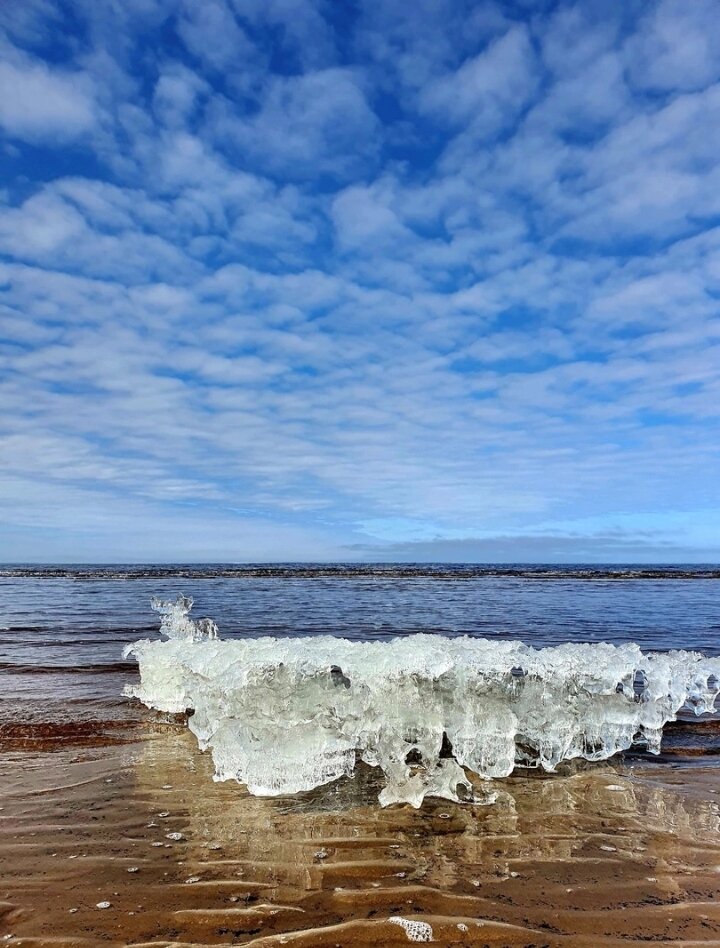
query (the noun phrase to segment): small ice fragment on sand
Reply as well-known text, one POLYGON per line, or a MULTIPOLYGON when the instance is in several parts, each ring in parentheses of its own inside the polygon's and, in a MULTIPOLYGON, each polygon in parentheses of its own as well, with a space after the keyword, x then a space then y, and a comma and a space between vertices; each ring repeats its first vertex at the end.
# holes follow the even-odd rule
POLYGON ((151 845, 154 847, 162 847, 164 844, 162 842, 158 841, 157 842, 153 842, 151 845))
POLYGON ((616 847, 611 846, 607 845, 601 845, 600 848, 602 851, 611 852, 617 852, 616 847))
POLYGON ((157 814, 157 815, 162 818, 168 817, 170 815, 169 811, 163 811, 157 814))
POLYGON ((147 824, 145 825, 149 828, 153 828, 158 826, 158 824, 154 821, 147 824))
POLYGON ((139 870, 139 868, 137 867, 129 867, 127 870, 128 873, 137 873, 139 870))
POLYGON ((403 928, 407 936, 408 940, 416 942, 431 942, 433 939, 433 931, 431 926, 425 922, 414 920, 410 920, 400 916, 393 916, 388 919, 389 923, 397 925, 403 928))
POLYGON ((620 791, 624 789, 621 785, 614 784, 606 785, 606 789, 610 791, 620 791))
POLYGON ((457 926, 458 930, 462 932, 468 932, 468 929, 469 930, 467 925, 463 923, 458 923, 457 926))
POLYGON ((77 913, 78 909, 76 908, 72 908, 68 910, 70 914, 74 914, 77 913))
POLYGON ((108 901, 101 901, 96 904, 97 909, 107 909, 111 907, 111 903, 108 901))
POLYGON ((196 883, 200 881, 200 877, 198 876, 190 876, 192 877, 188 877, 185 881, 185 884, 192 884, 196 883))
POLYGON ((180 841, 185 839, 184 834, 177 832, 173 832, 166 834, 166 838, 175 841, 180 841))
POLYGON ((172 785, 163 785, 161 788, 161 789, 166 790, 172 789, 172 785))
POLYGON ((314 853, 314 857, 318 859, 324 859, 328 857, 329 853, 324 847, 314 853))

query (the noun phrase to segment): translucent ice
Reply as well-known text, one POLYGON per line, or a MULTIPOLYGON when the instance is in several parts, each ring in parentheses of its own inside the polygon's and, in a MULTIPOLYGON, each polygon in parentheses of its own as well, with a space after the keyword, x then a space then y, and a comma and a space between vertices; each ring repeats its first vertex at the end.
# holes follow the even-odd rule
POLYGON ((303 791, 353 773, 357 758, 382 769, 387 780, 380 803, 407 802, 417 807, 428 794, 455 800, 479 800, 465 774, 469 771, 486 778, 508 776, 517 765, 553 771, 561 761, 576 758, 603 760, 639 741, 658 754, 663 727, 685 705, 698 714, 711 711, 720 688, 720 659, 683 651, 644 654, 637 645, 571 644, 537 650, 518 642, 419 634, 378 642, 357 642, 326 636, 296 639, 219 640, 213 621, 189 619, 192 600, 181 596, 176 603, 152 602, 162 615, 161 632, 167 639, 139 641, 125 650, 140 663, 140 683, 124 690, 153 708, 168 712, 194 711, 188 722, 202 749, 211 749, 218 780, 237 779, 254 794, 275 795, 303 791))
POLYGON ((179 639, 185 641, 199 641, 206 638, 212 639, 217 638, 217 627, 213 620, 206 618, 195 621, 188 618, 193 606, 193 597, 179 596, 175 602, 153 598, 150 607, 161 615, 160 632, 168 638, 179 639))

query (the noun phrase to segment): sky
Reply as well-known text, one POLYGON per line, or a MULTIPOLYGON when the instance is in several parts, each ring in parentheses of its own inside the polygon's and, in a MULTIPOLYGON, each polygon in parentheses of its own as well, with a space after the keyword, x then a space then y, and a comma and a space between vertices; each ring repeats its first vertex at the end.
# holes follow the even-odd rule
POLYGON ((81 562, 359 560, 662 562, 720 561, 720 38, 715 0, 596 2, 413 0, 2 0, 0 21, 0 560, 81 562))

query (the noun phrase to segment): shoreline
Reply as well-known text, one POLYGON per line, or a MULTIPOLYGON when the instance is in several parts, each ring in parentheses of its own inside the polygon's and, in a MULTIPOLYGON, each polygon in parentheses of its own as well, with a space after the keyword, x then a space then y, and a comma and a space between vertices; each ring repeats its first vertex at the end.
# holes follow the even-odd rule
POLYGON ((475 563, 330 562, 324 563, 166 564, 131 564, 127 563, 91 565, 81 564, 0 564, 0 579, 70 579, 81 581, 164 579, 327 579, 426 579, 448 580, 509 578, 528 579, 571 579, 601 581, 720 579, 720 567, 717 563, 673 564, 615 564, 475 563))

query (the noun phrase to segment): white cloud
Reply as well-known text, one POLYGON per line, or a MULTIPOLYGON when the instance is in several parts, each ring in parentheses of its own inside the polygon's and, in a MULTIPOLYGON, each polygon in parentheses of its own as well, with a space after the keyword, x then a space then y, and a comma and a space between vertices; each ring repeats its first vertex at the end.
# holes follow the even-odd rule
POLYGON ((410 236, 410 232, 402 223, 383 198, 382 187, 368 188, 354 186, 343 191, 333 200, 332 215, 341 245, 345 247, 355 247, 364 250, 372 246, 373 252, 397 241, 406 241, 410 236))
POLYGON ((703 89, 720 78, 720 37, 715 27, 718 11, 714 0, 695 0, 689 3, 678 0, 663 0, 657 4, 648 5, 647 11, 637 30, 626 44, 628 69, 633 82, 640 87, 654 91, 674 92, 703 89))
POLYGON ((86 222, 77 211, 56 196, 42 193, 29 197, 22 208, 0 211, 0 250, 16 256, 34 258, 56 250, 66 245, 84 232, 86 222))
POLYGON ((4 524, 3 538, 15 561, 30 562, 163 562, 196 561, 232 562, 253 561, 287 561, 288 551, 301 550, 310 559, 339 559, 346 555, 337 536, 328 529, 299 527, 252 516, 227 508, 216 512, 190 506, 160 509, 150 503, 128 499, 123 500, 91 487, 80 489, 67 486, 56 487, 51 493, 43 482, 24 479, 4 479, 0 502, 0 520, 4 524), (38 532, 42 537, 40 544, 35 538, 38 532))
POLYGON ((276 76, 269 79, 261 95, 258 112, 242 118, 228 101, 216 108, 210 119, 210 128, 213 136, 243 162, 291 180, 313 178, 325 173, 344 177, 365 167, 376 151, 379 126, 376 117, 367 102, 361 87, 351 71, 334 68, 291 77, 276 76))
POLYGON ((90 132, 97 122, 97 112, 87 76, 77 72, 50 68, 43 63, 26 58, 0 61, 0 123, 9 135, 31 142, 44 140, 55 141, 71 140, 90 132))
POLYGON ((544 63, 554 77, 570 79, 585 72, 612 50, 617 48, 623 24, 623 12, 621 6, 605 5, 601 8, 592 4, 577 3, 558 5, 547 21, 535 20, 535 31, 544 63))
POLYGON ((335 64, 337 57, 330 26, 323 15, 322 3, 317 0, 231 0, 237 15, 257 28, 263 27, 272 29, 276 45, 288 55, 295 58, 300 65, 308 69, 313 69, 335 64))
POLYGON ((0 5, 0 28, 4 30, 12 40, 23 46, 43 45, 58 27, 61 19, 61 14, 53 0, 25 0, 25 2, 16 4, 6 3, 0 5))
POLYGON ((609 124, 618 122, 631 113, 631 97, 625 81, 625 66, 617 52, 611 51, 597 58, 586 67, 558 80, 533 110, 529 123, 542 127, 549 127, 559 134, 572 135, 578 127, 584 128, 587 137, 592 138, 607 130, 609 124))
POLYGON ((165 67, 158 78, 153 94, 153 110, 160 120, 170 126, 182 128, 190 121, 200 99, 212 95, 211 85, 195 72, 176 62, 172 62, 165 67))
POLYGON ((451 0, 417 0, 413 5, 369 0, 358 9, 359 17, 353 40, 361 58, 370 58, 376 82, 384 89, 398 95, 406 106, 416 106, 419 93, 428 83, 445 75, 494 39, 506 32, 512 24, 499 4, 492 2, 477 4, 456 3, 451 0))
POLYGON ((189 51, 208 67, 218 70, 231 70, 240 74, 258 59, 258 51, 248 38, 228 6, 223 0, 203 0, 203 4, 198 4, 191 0, 184 0, 178 24, 178 32, 189 51))
POLYGON ((467 123, 486 136, 491 136, 510 124, 531 98, 537 86, 538 70, 527 30, 516 26, 475 57, 469 59, 454 73, 429 82, 422 91, 420 98, 421 110, 432 115, 440 121, 460 125, 467 123))
POLYGON ((157 277, 179 279, 182 273, 191 274, 201 272, 201 268, 179 248, 161 236, 143 232, 137 225, 130 228, 122 226, 122 216, 112 222, 105 216, 104 227, 92 227, 74 204, 51 188, 32 196, 18 208, 0 211, 0 250, 19 259, 95 276, 108 276, 131 283, 157 277))

